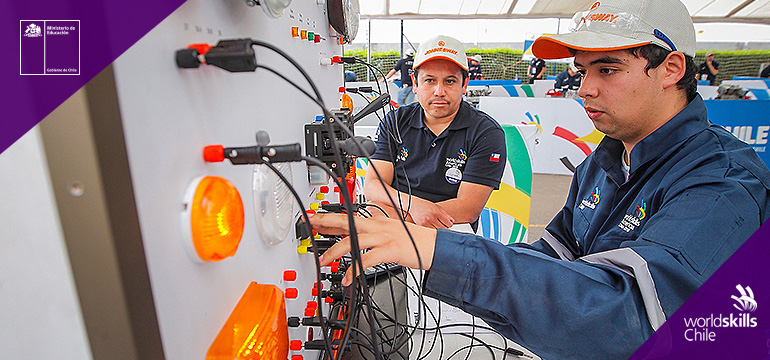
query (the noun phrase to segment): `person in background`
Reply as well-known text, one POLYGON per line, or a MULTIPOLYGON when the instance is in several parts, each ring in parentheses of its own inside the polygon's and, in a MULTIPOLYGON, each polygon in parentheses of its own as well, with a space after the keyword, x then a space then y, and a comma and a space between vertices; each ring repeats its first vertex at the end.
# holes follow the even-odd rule
POLYGON ((413 91, 411 75, 413 71, 414 56, 415 52, 413 49, 407 49, 404 53, 404 57, 397 62, 384 78, 377 79, 378 81, 389 80, 398 72, 400 73, 401 87, 398 92, 397 99, 397 104, 400 106, 410 104, 414 102, 415 95, 413 91))
POLYGON ((698 66, 697 76, 698 80, 708 80, 710 85, 715 85, 716 77, 719 72, 719 63, 714 60, 714 52, 708 52, 705 58, 705 61, 698 66))
POLYGON ((535 80, 541 80, 545 78, 546 64, 544 60, 537 57, 534 57, 529 63, 527 72, 529 76, 528 84, 533 84, 535 80))
MULTIPOLYGON (((422 284, 423 293, 481 318, 505 336, 546 359, 626 359, 630 357, 770 217, 770 172, 753 148, 708 119, 707 108, 697 89, 695 56, 695 30, 688 9, 678 0, 601 0, 589 9, 576 32, 540 37, 532 44, 532 52, 541 59, 572 58, 583 77, 579 93, 587 115, 597 130, 607 134, 598 146, 576 169, 564 207, 546 227, 540 240, 530 244, 518 243, 507 245, 472 234, 418 226, 384 218, 355 219, 360 248, 369 250, 362 258, 363 268, 385 261, 426 270, 422 284)), ((347 234, 348 218, 340 214, 320 214, 309 218, 316 231, 325 234, 347 234)), ((350 236, 328 249, 319 260, 322 266, 350 251, 350 236)), ((353 281, 350 268, 341 283, 346 286, 353 281)))
POLYGON ((760 73, 760 77, 765 78, 770 78, 770 65, 767 65, 760 73))
POLYGON ((506 152, 505 135, 500 125, 487 114, 474 108, 463 99, 468 83, 467 58, 462 44, 456 39, 446 36, 437 36, 421 44, 415 58, 413 80, 418 102, 389 113, 377 131, 376 152, 371 156, 364 183, 364 192, 367 200, 384 208, 392 218, 398 218, 398 211, 410 222, 434 228, 448 228, 456 224, 470 224, 475 231, 478 218, 492 191, 498 188, 505 168, 506 152), (391 204, 388 194, 395 200, 398 210, 391 204), (384 182, 385 187, 381 186, 379 179, 384 182), (379 178, 373 168, 378 170, 379 178))
POLYGON ((470 80, 483 80, 483 76, 481 66, 482 57, 479 53, 474 56, 468 58, 468 74, 470 80))
POLYGON ((557 75, 554 85, 554 89, 565 91, 571 90, 576 91, 580 88, 581 81, 582 75, 575 66, 574 63, 570 63, 566 70, 557 75))
POLYGON ((346 83, 349 82, 355 82, 357 81, 357 77, 354 71, 346 70, 344 72, 344 80, 346 83))

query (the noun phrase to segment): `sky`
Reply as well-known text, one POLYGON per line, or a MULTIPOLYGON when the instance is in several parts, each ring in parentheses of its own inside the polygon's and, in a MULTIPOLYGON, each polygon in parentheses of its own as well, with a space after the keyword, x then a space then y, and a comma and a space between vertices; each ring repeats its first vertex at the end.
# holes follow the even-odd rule
MULTIPOLYGON (((440 31, 445 35, 452 36, 465 43, 490 43, 523 42, 528 33, 539 34, 547 33, 568 32, 572 24, 571 19, 510 19, 476 19, 468 20, 433 19, 429 20, 404 20, 404 31, 407 38, 414 43, 418 43, 435 35, 440 31)), ((761 41, 770 42, 770 25, 733 23, 695 23, 697 42, 725 41, 761 41)), ((399 43, 400 20, 371 20, 372 43, 399 43)), ((367 42, 367 35, 370 19, 361 19, 358 34, 352 43, 364 44, 367 42)))

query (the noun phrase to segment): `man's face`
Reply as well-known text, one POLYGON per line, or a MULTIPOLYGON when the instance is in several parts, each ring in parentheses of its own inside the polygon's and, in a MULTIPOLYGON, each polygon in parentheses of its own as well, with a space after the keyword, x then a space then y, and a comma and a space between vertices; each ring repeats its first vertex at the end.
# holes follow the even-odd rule
POLYGON ((635 143, 651 133, 660 125, 653 123, 657 103, 662 95, 662 66, 645 72, 648 60, 636 57, 623 50, 606 52, 578 52, 575 57, 575 65, 583 75, 582 82, 578 94, 583 100, 585 110, 596 129, 615 139, 630 143, 635 143))
POLYGON ((452 119, 459 109, 462 99, 467 87, 467 81, 463 84, 461 68, 453 62, 447 60, 438 59, 425 62, 420 67, 418 73, 418 78, 413 81, 415 85, 413 89, 421 106, 425 112, 426 120, 435 120, 448 118, 452 119))
POLYGON ((714 55, 713 54, 709 54, 705 57, 706 59, 707 60, 712 61, 714 57, 714 55))

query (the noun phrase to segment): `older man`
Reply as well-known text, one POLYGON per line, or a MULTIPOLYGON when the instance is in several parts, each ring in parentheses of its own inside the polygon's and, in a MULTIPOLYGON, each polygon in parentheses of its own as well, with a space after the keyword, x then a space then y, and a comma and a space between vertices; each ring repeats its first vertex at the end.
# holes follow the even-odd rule
POLYGON ((391 112, 379 128, 376 152, 372 157, 365 181, 365 194, 368 200, 386 208, 392 217, 398 217, 387 195, 396 200, 396 206, 408 220, 417 224, 434 228, 448 228, 459 223, 470 223, 474 229, 480 213, 492 191, 498 188, 505 165, 506 153, 504 133, 498 123, 488 115, 474 108, 462 99, 468 84, 467 60, 463 45, 456 39, 446 36, 438 36, 421 43, 414 61, 413 83, 418 102, 391 112), (385 187, 381 186, 373 167, 377 169, 385 187))

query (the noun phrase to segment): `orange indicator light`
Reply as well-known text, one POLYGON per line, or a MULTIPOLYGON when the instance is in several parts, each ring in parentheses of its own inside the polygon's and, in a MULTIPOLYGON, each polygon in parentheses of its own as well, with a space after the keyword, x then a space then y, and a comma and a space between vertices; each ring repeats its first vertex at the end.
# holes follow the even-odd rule
POLYGON ((234 255, 237 250, 242 237, 244 226, 244 210, 242 201, 238 191, 230 182, 223 178, 212 176, 206 176, 190 185, 185 202, 184 219, 185 233, 189 233, 191 240, 186 241, 191 254, 197 256, 196 260, 207 262, 212 261, 219 261, 234 255))
POLYGON ((232 359, 237 360, 254 360, 258 359, 277 360, 287 360, 289 349, 289 342, 287 320, 283 293, 276 286, 259 284, 252 282, 248 287, 212 344, 207 353, 206 360, 232 359))

